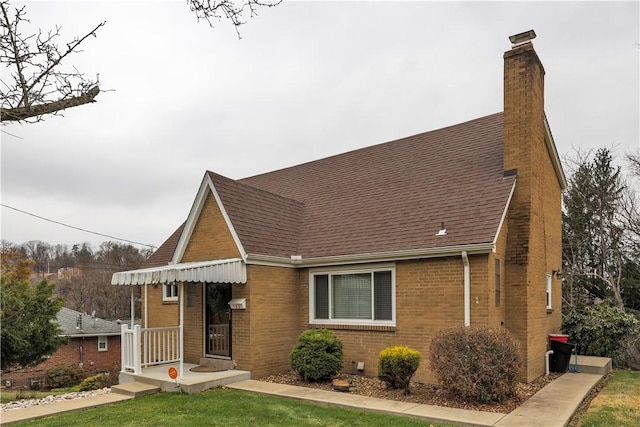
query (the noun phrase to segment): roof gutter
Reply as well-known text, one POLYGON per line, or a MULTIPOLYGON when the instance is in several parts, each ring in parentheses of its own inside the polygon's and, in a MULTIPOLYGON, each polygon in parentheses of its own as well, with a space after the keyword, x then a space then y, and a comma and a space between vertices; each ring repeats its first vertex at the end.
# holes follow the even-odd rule
POLYGON ((290 258, 256 254, 248 254, 245 263, 250 264, 276 266, 293 268, 314 267, 337 265, 367 263, 386 262, 402 260, 445 257, 452 256, 459 256, 463 252, 470 255, 475 254, 492 253, 495 249, 495 242, 475 244, 416 249, 375 253, 355 254, 321 257, 306 258, 294 255, 290 258))
POLYGON ((81 333, 73 334, 63 334, 57 335, 61 337, 76 338, 90 338, 102 336, 120 336, 122 332, 106 332, 104 333, 89 333, 85 334, 81 333))

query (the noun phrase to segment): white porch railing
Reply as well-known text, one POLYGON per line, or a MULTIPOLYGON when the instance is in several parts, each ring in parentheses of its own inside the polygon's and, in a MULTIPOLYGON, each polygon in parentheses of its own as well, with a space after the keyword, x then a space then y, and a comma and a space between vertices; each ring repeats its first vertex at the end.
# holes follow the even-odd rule
POLYGON ((121 334, 121 371, 132 371, 136 374, 140 374, 143 367, 168 363, 181 362, 180 339, 181 327, 141 328, 139 324, 131 328, 127 325, 122 325, 121 334))

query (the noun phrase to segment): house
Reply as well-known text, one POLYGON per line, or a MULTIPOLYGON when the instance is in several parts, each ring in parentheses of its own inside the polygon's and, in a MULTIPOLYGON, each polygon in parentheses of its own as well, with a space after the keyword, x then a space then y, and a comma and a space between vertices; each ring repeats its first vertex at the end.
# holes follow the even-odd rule
POLYGON ((62 331, 61 336, 68 337, 68 342, 60 347, 57 351, 43 362, 34 367, 13 369, 2 373, 2 385, 14 387, 44 387, 46 383, 46 371, 55 365, 73 363, 81 367, 87 377, 105 372, 116 372, 120 370, 121 348, 120 342, 121 326, 118 322, 114 322, 98 318, 94 316, 63 307, 57 314, 57 321, 62 331))
POLYGON ((307 328, 329 328, 343 341, 345 372, 357 372, 358 362, 364 362, 364 375, 376 375, 378 352, 390 345, 407 345, 421 352, 424 360, 413 379, 433 383, 428 361, 430 343, 436 332, 459 325, 483 325, 506 328, 518 338, 524 355, 523 379, 532 380, 544 373, 548 334, 560 332, 561 318, 561 193, 567 184, 544 110, 544 69, 531 41, 536 35, 531 31, 510 37, 513 47, 504 54, 504 111, 466 122, 236 181, 206 171, 187 219, 139 270, 115 273, 111 284, 144 286, 144 330, 137 332, 136 344, 142 342, 144 355, 123 352, 123 369, 138 372, 149 364, 176 361, 200 364, 202 359, 231 361, 257 378, 291 369, 288 358, 299 334, 307 328), (162 346, 148 334, 161 327, 174 335, 162 346), (170 356, 159 355, 159 348, 169 348, 170 356))

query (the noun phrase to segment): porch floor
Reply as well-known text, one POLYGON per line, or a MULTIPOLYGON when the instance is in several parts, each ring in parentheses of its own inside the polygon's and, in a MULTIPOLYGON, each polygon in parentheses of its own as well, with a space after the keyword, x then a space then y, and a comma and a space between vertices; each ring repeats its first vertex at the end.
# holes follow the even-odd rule
POLYGON ((173 380, 168 376, 168 370, 172 367, 179 371, 179 363, 167 364, 143 368, 142 373, 137 375, 130 372, 120 372, 119 381, 121 384, 133 382, 139 382, 158 386, 164 392, 175 392, 180 391, 188 393, 197 393, 208 389, 222 386, 249 379, 252 377, 250 371, 232 370, 227 370, 216 372, 193 372, 189 369, 199 365, 187 363, 183 364, 184 369, 183 376, 173 380))

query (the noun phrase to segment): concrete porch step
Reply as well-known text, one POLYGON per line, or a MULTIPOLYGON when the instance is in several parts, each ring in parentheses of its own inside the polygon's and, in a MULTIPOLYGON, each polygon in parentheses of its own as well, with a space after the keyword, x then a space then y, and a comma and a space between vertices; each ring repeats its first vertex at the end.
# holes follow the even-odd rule
POLYGON ((233 360, 227 359, 212 358, 206 357, 208 358, 200 358, 198 365, 211 367, 220 369, 225 370, 231 370, 235 369, 235 363, 233 360))
MULTIPOLYGON (((609 373, 612 369, 612 362, 610 358, 602 357, 589 356, 577 355, 577 361, 578 367, 577 372, 581 373, 585 373, 603 375, 603 376, 609 373)), ((570 360, 569 368, 573 369, 575 361, 575 356, 572 356, 570 360)))
POLYGON ((168 368, 174 368, 179 371, 179 364, 162 365, 144 368, 141 374, 135 374, 128 372, 120 372, 119 377, 120 385, 138 382, 157 387, 163 392, 176 392, 197 393, 209 389, 223 386, 251 378, 251 373, 247 371, 233 370, 229 370, 213 372, 193 372, 189 369, 198 365, 185 363, 182 377, 179 376, 176 380, 169 379, 168 368))
POLYGON ((134 381, 126 383, 115 385, 111 387, 111 392, 128 396, 137 397, 153 394, 160 392, 160 387, 156 385, 148 384, 134 381))

